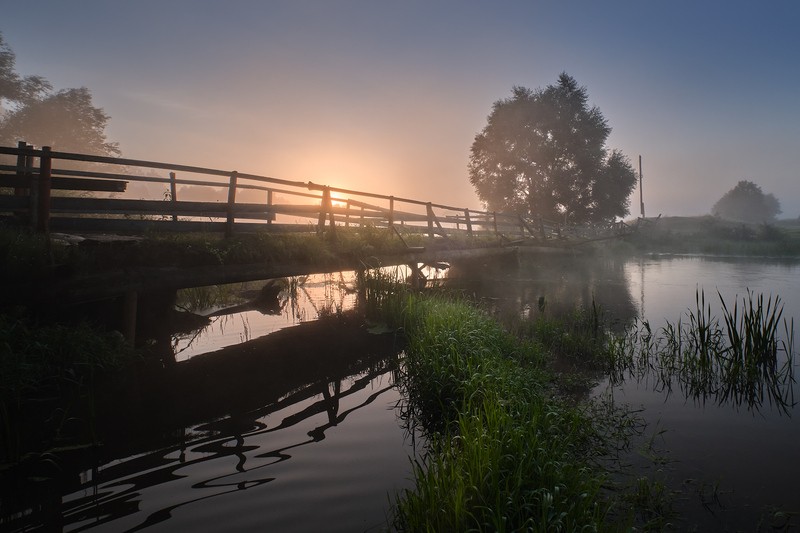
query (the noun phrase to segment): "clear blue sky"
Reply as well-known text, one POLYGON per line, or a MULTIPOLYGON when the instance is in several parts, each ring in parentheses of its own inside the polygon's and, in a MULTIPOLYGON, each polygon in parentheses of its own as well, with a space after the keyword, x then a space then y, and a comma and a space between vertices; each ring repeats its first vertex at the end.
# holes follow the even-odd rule
MULTIPOLYGON (((647 216, 707 214, 715 201, 741 179, 751 180, 780 199, 784 218, 800 216, 800 1, 680 1, 338 1, 142 0, 119 2, 105 0, 13 2, 0 3, 0 31, 17 56, 18 72, 45 76, 58 89, 87 86, 96 103, 110 115, 109 140, 118 141, 125 156, 209 166, 419 198, 466 207, 480 207, 467 178, 468 153, 475 135, 484 127, 493 102, 509 95, 514 84, 534 88, 554 83, 563 70, 578 80, 613 128, 607 147, 621 149, 635 165, 642 154, 647 216)), ((632 215, 638 215, 638 189, 631 203, 632 215)))

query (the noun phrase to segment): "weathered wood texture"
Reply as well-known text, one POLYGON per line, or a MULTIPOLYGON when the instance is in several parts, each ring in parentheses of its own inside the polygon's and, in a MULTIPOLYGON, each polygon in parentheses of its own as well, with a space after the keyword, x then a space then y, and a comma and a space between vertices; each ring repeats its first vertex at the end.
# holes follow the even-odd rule
POLYGON ((0 163, 0 220, 8 224, 26 223, 41 231, 121 232, 134 234, 159 229, 170 231, 214 231, 230 235, 240 232, 263 231, 334 232, 337 226, 358 227, 398 228, 407 233, 425 233, 432 239, 454 235, 494 235, 507 240, 520 239, 548 240, 561 237, 560 225, 541 220, 526 220, 516 214, 492 213, 407 198, 244 173, 169 163, 50 151, 46 146, 40 150, 21 142, 16 148, 0 146, 0 155, 16 157, 16 166, 9 157, 0 163), (160 198, 76 197, 52 196, 51 191, 87 191, 95 193, 123 194, 132 183, 163 184, 164 190, 160 198), (183 200, 180 186, 202 187, 213 193, 226 192, 225 199, 218 202, 183 200), (263 192, 263 203, 253 203, 253 194, 263 192), (86 169, 58 168, 64 166, 85 165, 86 169), (152 175, 158 171, 167 171, 168 178, 152 175))

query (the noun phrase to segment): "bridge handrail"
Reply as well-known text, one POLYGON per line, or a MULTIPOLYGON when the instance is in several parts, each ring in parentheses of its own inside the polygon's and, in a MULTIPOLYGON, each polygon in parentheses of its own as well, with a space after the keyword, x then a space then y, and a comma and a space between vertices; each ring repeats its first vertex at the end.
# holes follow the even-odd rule
MULTIPOLYGON (((227 218, 232 229, 234 217, 242 215, 243 211, 237 208, 235 190, 242 189, 265 191, 268 199, 263 211, 269 224, 277 213, 318 218, 318 224, 321 228, 329 217, 332 227, 338 222, 350 223, 351 217, 372 220, 382 216, 386 225, 427 222, 428 231, 433 236, 435 224, 441 234, 442 223, 455 225, 457 230, 471 234, 476 230, 498 234, 509 233, 545 239, 561 235, 561 225, 555 222, 539 219, 535 221, 526 220, 517 214, 483 211, 408 198, 294 180, 289 180, 249 173, 189 165, 137 159, 55 151, 46 147, 35 148, 21 141, 17 147, 0 147, 0 154, 18 156, 18 165, 0 165, 0 172, 16 173, 17 181, 23 176, 32 180, 45 172, 33 166, 33 159, 38 157, 41 168, 47 159, 47 176, 85 178, 86 190, 113 192, 108 186, 91 189, 92 180, 110 180, 124 191, 126 182, 144 182, 170 184, 172 202, 165 202, 164 216, 171 216, 175 222, 178 215, 185 216, 187 209, 176 209, 176 185, 191 185, 228 189, 228 203, 216 202, 220 208, 202 216, 227 218), (108 165, 166 170, 170 172, 170 178, 95 170, 53 169, 51 160, 76 161, 108 165), (289 209, 272 204, 272 193, 305 198, 312 198, 320 203, 317 208, 289 209), (349 198, 337 198, 330 194, 376 199, 388 202, 388 208, 349 198), (226 179, 218 181, 178 178, 176 172, 226 179), (425 214, 396 209, 395 203, 425 208, 425 214), (351 213, 351 207, 360 208, 360 212, 351 213), (436 214, 433 209, 451 212, 436 214), (168 211, 171 203, 174 210, 168 211)), ((19 202, 6 198, 5 206, 18 206, 19 202)), ((154 208, 142 205, 142 211, 152 213, 154 208)), ((86 214, 109 212, 101 210, 92 212, 88 206, 86 214)), ((47 198, 48 219, 50 204, 48 187, 47 198)), ((31 189, 31 207, 35 192, 31 189)), ((57 205, 67 205, 58 201, 57 205)))

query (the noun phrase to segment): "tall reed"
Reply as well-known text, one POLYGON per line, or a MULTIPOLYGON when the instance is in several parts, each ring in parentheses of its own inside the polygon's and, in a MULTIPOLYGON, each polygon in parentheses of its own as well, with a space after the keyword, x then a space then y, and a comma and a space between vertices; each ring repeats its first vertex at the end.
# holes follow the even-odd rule
POLYGON ((504 331, 498 323, 464 301, 406 293, 403 298, 402 313, 395 316, 395 325, 403 328, 408 344, 405 371, 399 382, 407 398, 406 413, 418 423, 431 444, 428 455, 414 463, 415 489, 402 492, 395 504, 395 527, 411 531, 566 531, 602 529, 609 508, 600 495, 604 476, 588 459, 595 442, 593 425, 583 412, 552 397, 542 371, 544 355, 535 344, 521 342, 504 331))
POLYGON ((610 363, 612 380, 623 380, 626 374, 641 379, 655 377, 656 388, 671 393, 675 384, 686 397, 702 403, 710 399, 719 404, 731 404, 758 411, 766 402, 785 414, 795 405, 794 394, 796 355, 794 348, 794 321, 783 318, 783 306, 778 296, 763 297, 748 290, 746 296, 729 306, 718 291, 721 310, 721 321, 713 313, 701 289, 696 294, 696 306, 675 322, 666 322, 655 337, 648 321, 641 322, 615 343, 610 363))
POLYGON ((16 461, 28 448, 45 447, 64 436, 63 430, 69 418, 81 416, 70 409, 81 399, 92 400, 92 388, 97 374, 117 369, 134 357, 134 350, 118 335, 102 333, 85 324, 74 326, 52 325, 36 325, 23 318, 0 315, 0 442, 0 463, 16 461), (31 412, 47 414, 35 423, 28 419, 31 412))

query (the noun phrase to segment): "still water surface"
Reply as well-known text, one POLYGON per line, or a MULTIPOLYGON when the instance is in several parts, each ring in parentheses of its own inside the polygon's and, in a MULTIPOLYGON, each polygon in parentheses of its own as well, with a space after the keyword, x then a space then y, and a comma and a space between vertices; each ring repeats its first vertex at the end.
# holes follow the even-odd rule
MULTIPOLYGON (((792 530, 800 530, 800 463, 797 445, 800 440, 800 407, 790 406, 787 413, 767 402, 754 406, 687 399, 678 392, 668 396, 633 380, 615 387, 603 382, 597 393, 612 394, 615 400, 642 409, 652 436, 663 430, 652 444, 660 455, 662 476, 672 489, 681 491, 677 496, 678 510, 691 520, 679 523, 705 530, 735 530, 754 531, 759 524, 764 529, 788 524, 777 512, 793 513, 792 530)), ((687 308, 695 309, 695 290, 702 290, 715 313, 719 313, 719 292, 729 307, 737 299, 741 302, 748 290, 766 297, 779 296, 784 305, 783 317, 790 323, 793 318, 800 320, 800 267, 797 262, 723 258, 675 257, 671 258, 646 258, 626 263, 624 273, 640 315, 657 325, 667 319, 674 323, 687 308)), ((800 388, 794 383, 794 400, 800 400, 800 388)))
MULTIPOLYGON (((44 524, 47 530, 80 531, 365 531, 385 529, 394 493, 410 485, 411 460, 416 446, 407 434, 397 406, 401 396, 394 385, 400 349, 392 335, 369 335, 348 312, 356 304, 352 274, 296 278, 280 290, 268 311, 248 310, 214 316, 207 328, 172 338, 177 362, 133 385, 112 391, 113 407, 101 405, 98 424, 105 445, 93 465, 79 472, 68 490, 43 498, 30 516, 0 517, 16 531, 44 524)), ((219 314, 221 304, 207 310, 219 314)))
MULTIPOLYGON (((632 477, 647 476, 665 483, 674 496, 675 507, 682 517, 674 522, 677 530, 708 531, 749 531, 787 525, 783 518, 771 511, 793 513, 791 530, 800 530, 800 464, 797 447, 800 442, 800 407, 790 406, 787 413, 765 402, 759 406, 719 404, 712 399, 703 400, 686 399, 675 386, 671 394, 653 390, 653 382, 630 379, 614 387, 604 378, 592 393, 610 398, 617 404, 638 411, 648 426, 628 460, 631 466, 627 470, 632 477)), ((603 257, 533 255, 522 258, 517 269, 486 265, 479 267, 484 276, 478 280, 476 271, 461 272, 462 279, 451 284, 491 299, 498 314, 535 316, 542 297, 548 313, 560 314, 578 306, 589 309, 594 301, 605 310, 607 318, 618 325, 631 325, 636 318, 649 320, 655 330, 669 321, 674 324, 689 310, 696 310, 696 291, 703 291, 713 313, 721 319, 718 290, 729 306, 751 291, 766 296, 779 296, 784 305, 783 317, 788 321, 800 317, 800 262, 783 260, 686 256, 653 256, 630 259, 603 257)), ((794 399, 800 399, 800 388, 794 383, 794 399)))
MULTIPOLYGON (((283 288, 270 311, 249 310, 216 316, 206 329, 172 338, 177 361, 173 381, 165 380, 169 392, 153 400, 158 415, 140 416, 134 411, 120 417, 117 441, 134 440, 127 449, 81 472, 79 481, 58 501, 63 531, 272 531, 363 531, 384 529, 394 492, 410 486, 410 458, 416 451, 399 417, 394 380, 399 349, 353 343, 344 331, 310 329, 317 317, 339 320, 356 304, 352 275, 311 277, 283 288)), ((800 437, 797 407, 784 414, 765 405, 760 410, 688 400, 673 392, 669 397, 633 380, 614 387, 602 380, 593 393, 639 411, 647 424, 645 433, 629 459, 629 475, 661 479, 673 492, 681 516, 677 530, 755 530, 772 506, 790 512, 800 512, 798 444, 800 437)), ((452 269, 447 284, 487 300, 500 315, 535 316, 542 301, 550 314, 599 303, 613 322, 623 325, 644 317, 657 326, 693 308, 698 288, 716 305, 716 290, 731 299, 750 290, 782 297, 785 318, 800 317, 800 266, 795 262, 748 259, 688 257, 649 257, 624 260, 604 257, 530 255, 513 264, 482 264, 472 268, 452 269)))

